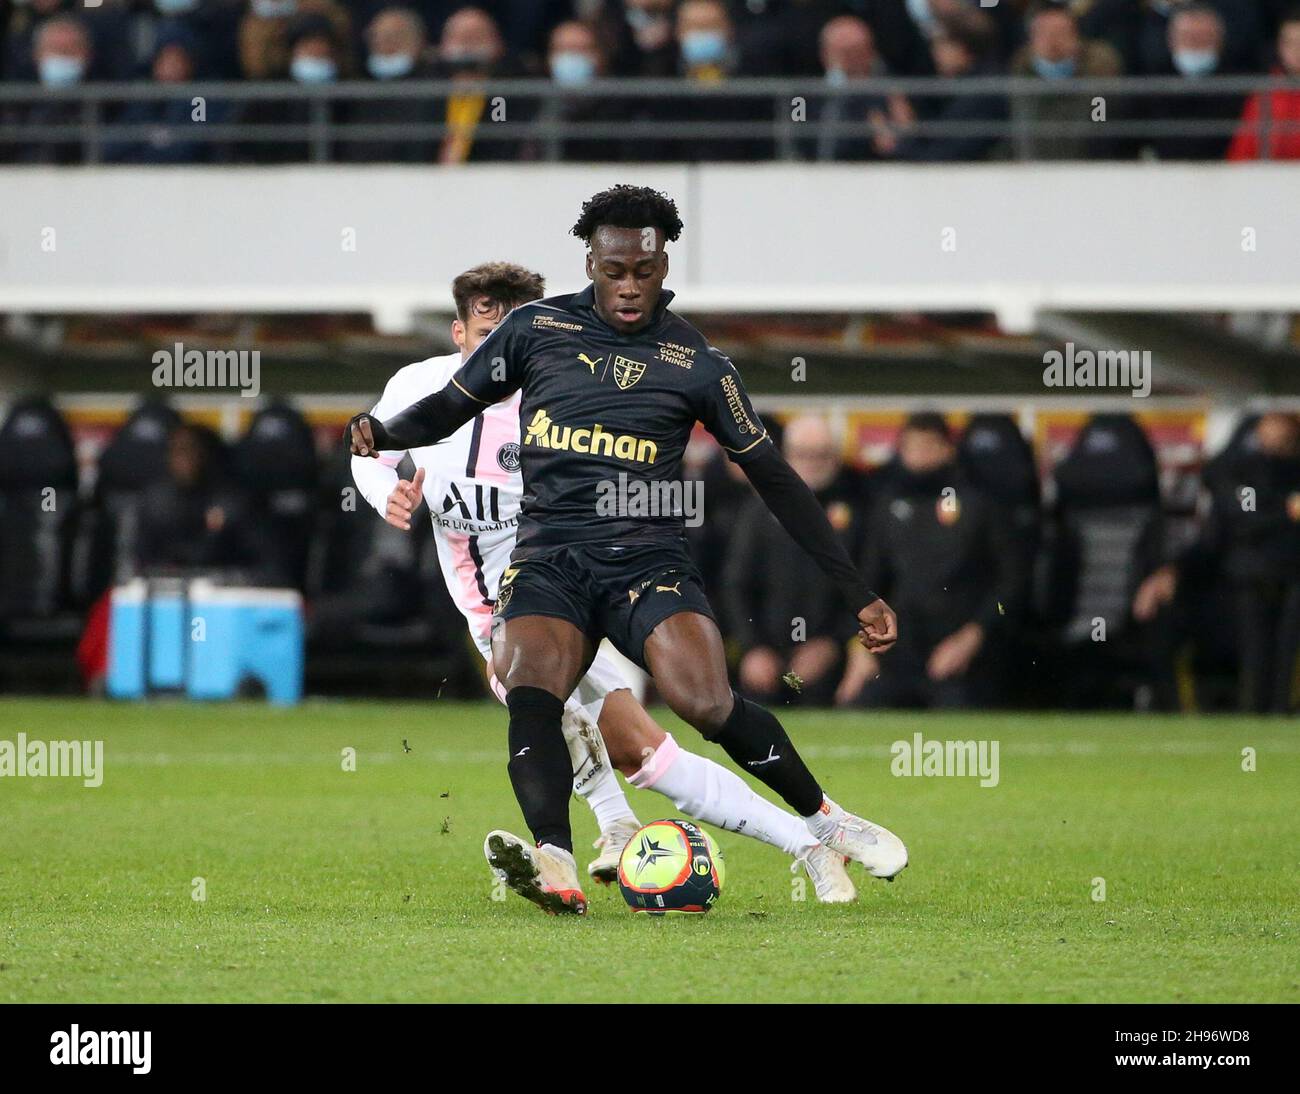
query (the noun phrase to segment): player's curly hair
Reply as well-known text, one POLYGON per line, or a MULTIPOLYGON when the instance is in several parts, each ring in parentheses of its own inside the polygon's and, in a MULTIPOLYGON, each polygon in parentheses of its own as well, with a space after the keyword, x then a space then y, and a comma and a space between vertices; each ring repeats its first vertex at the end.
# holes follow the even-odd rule
POLYGON ((542 298, 545 291, 545 281, 542 275, 515 264, 497 261, 480 264, 458 275, 452 283, 452 292, 458 317, 463 323, 469 320, 471 307, 479 317, 498 318, 517 306, 542 298))
POLYGON ((588 243, 599 226, 638 228, 653 227, 662 232, 665 240, 671 242, 679 238, 683 225, 674 200, 665 194, 647 187, 620 184, 595 195, 583 204, 579 218, 571 230, 573 235, 588 243))

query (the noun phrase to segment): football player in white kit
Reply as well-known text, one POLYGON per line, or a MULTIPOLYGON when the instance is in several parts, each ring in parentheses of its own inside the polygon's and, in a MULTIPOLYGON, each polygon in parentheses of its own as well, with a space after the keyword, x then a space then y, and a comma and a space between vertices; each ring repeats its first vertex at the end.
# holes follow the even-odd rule
MULTIPOLYGON (((803 820, 755 794, 734 772, 685 750, 653 720, 635 698, 613 658, 601 650, 566 705, 563 727, 574 767, 574 792, 592 808, 601 831, 588 872, 596 881, 613 882, 622 849, 640 826, 614 773, 617 767, 633 786, 661 792, 692 818, 778 846, 808 873, 820 902, 847 902, 857 894, 841 857, 814 840, 803 820)), ((362 495, 388 523, 406 531, 422 497, 429 505, 443 578, 488 666, 490 687, 504 703, 504 693, 492 674, 491 626, 498 587, 514 547, 521 501, 519 392, 488 408, 443 442, 408 452, 416 469, 412 481, 401 480, 396 469, 405 452, 382 452, 378 459, 352 456, 352 475, 362 495)), ((452 285, 457 314, 450 331, 459 351, 405 366, 392 376, 372 413, 382 421, 445 386, 465 359, 513 308, 544 296, 543 277, 511 264, 497 262, 480 265, 456 277, 452 285)), ((516 890, 545 908, 550 904, 545 876, 516 890)))

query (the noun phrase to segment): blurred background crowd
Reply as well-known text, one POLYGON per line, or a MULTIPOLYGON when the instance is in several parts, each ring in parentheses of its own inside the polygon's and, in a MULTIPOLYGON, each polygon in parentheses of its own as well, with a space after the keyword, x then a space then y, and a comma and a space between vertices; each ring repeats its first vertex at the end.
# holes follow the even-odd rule
POLYGON ((193 81, 258 82, 265 91, 248 98, 214 88, 197 119, 192 95, 106 98, 96 124, 133 126, 130 137, 107 137, 94 159, 130 163, 289 162, 313 158, 307 140, 249 134, 248 127, 327 125, 434 127, 423 139, 358 133, 329 139, 325 158, 342 161, 447 163, 547 159, 625 162, 791 158, 818 161, 978 161, 1009 155, 1012 117, 1033 127, 1021 134, 1019 155, 1035 158, 1255 159, 1300 158, 1300 10, 1289 0, 1010 0, 982 8, 976 0, 486 0, 473 6, 449 0, 106 0, 92 8, 72 0, 0 0, 0 89, 26 85, 61 91, 60 96, 0 99, 4 122, 25 127, 0 147, 0 158, 16 162, 82 163, 87 157, 79 84, 182 85, 193 81), (1061 79, 1164 76, 1164 84, 1109 94, 1102 117, 1092 94, 1050 88, 1061 79), (355 80, 381 86, 392 95, 328 96, 321 115, 308 97, 275 97, 274 86, 317 88, 355 80), (680 80, 680 93, 580 94, 584 84, 604 77, 680 80), (1040 82, 1045 91, 1018 102, 987 81, 961 93, 961 82, 1003 74, 1040 82), (587 124, 586 134, 551 138, 493 130, 498 122, 587 124), (492 82, 523 78, 551 89, 551 94, 508 96, 504 117, 493 112, 492 82), (907 93, 853 90, 854 81, 885 76, 945 79, 907 93), (838 123, 783 142, 769 132, 790 119, 793 95, 804 101, 802 120, 838 123), (743 95, 736 90, 755 76, 793 81, 781 94, 743 95), (1217 78, 1271 74, 1282 79, 1254 94, 1217 78), (196 139, 194 123, 240 127, 229 140, 196 139), (403 83, 434 79, 455 85, 437 94, 403 93, 403 83), (697 140, 674 135, 673 124, 722 126, 697 140), (65 127, 69 139, 32 141, 34 130, 65 127), (661 128, 622 134, 637 122, 661 123, 661 128), (1116 123, 1156 123, 1123 131, 1116 123))
MULTIPOLYGON (((721 620, 737 687, 768 702, 838 706, 1037 707, 1241 710, 1280 713, 1296 710, 1300 637, 1300 418, 1279 412, 1243 415, 1225 446, 1200 467, 1195 521, 1175 536, 1149 433, 1129 415, 1087 416, 1058 460, 1043 462, 1012 416, 995 413, 953 416, 921 411, 902 418, 880 463, 869 468, 826 416, 796 412, 766 417, 793 467, 814 490, 873 587, 890 601, 902 620, 900 645, 879 662, 857 647, 842 598, 769 515, 744 479, 703 432, 689 451, 690 475, 703 484, 703 523, 688 533, 721 620)), ((319 693, 483 695, 482 664, 444 587, 424 509, 408 534, 387 525, 354 493, 335 418, 308 420, 287 402, 266 405, 231 444, 201 420, 156 401, 142 404, 108 437, 93 466, 84 466, 64 417, 48 402, 34 398, 13 405, 0 428, 0 672, 7 687, 93 690, 103 684, 109 588, 138 575, 213 574, 302 590, 307 609, 307 689, 319 693)))

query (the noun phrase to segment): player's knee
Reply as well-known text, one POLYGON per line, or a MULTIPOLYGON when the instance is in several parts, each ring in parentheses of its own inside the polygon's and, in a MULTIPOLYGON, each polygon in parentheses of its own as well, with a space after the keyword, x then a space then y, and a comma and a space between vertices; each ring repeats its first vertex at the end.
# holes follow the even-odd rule
POLYGON ((708 739, 715 737, 723 728, 733 709, 734 699, 731 690, 723 692, 709 692, 692 694, 681 699, 678 704, 673 705, 674 712, 708 739))
POLYGON ((526 656, 513 656, 500 659, 494 658, 494 672, 507 691, 517 687, 538 687, 558 694, 568 694, 564 691, 565 661, 558 650, 543 649, 529 650, 526 656))

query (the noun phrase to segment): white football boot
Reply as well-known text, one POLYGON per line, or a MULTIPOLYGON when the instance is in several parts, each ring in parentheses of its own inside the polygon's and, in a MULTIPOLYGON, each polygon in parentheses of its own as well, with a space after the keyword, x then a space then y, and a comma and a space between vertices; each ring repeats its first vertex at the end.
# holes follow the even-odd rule
POLYGON ((836 825, 829 837, 822 837, 821 841, 827 848, 862 864, 871 876, 891 880, 908 865, 908 851, 902 841, 889 830, 848 812, 828 801, 823 808, 829 806, 830 818, 836 825))
POLYGON ((797 873, 801 866, 813 884, 818 901, 822 903, 846 903, 854 901, 857 896, 856 888, 846 869, 844 855, 829 850, 824 844, 817 844, 804 855, 795 859, 791 867, 791 873, 797 873))
POLYGON ((608 885, 616 882, 619 861, 624 848, 642 826, 634 819, 617 821, 594 842, 593 846, 600 851, 599 855, 588 864, 587 869, 588 874, 599 883, 608 885))
POLYGON ((549 914, 586 914, 587 903, 579 883, 575 859, 571 853, 549 844, 536 848, 523 839, 502 830, 494 830, 488 834, 484 846, 485 857, 492 870, 510 889, 541 907, 549 914))

